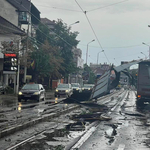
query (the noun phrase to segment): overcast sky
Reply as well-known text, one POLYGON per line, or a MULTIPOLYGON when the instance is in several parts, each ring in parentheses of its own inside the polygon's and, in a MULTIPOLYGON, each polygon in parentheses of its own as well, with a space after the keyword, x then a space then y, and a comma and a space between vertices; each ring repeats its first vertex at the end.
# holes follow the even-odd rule
POLYGON ((75 0, 31 0, 34 5, 38 8, 41 13, 41 17, 43 18, 45 17, 51 20, 61 19, 69 25, 77 21, 81 22, 72 26, 72 31, 78 31, 79 33, 77 38, 81 42, 77 45, 82 51, 82 57, 84 60, 84 64, 86 61, 86 55, 87 43, 95 39, 95 41, 89 44, 88 63, 97 63, 97 56, 98 52, 104 50, 105 54, 103 53, 99 53, 99 63, 103 63, 105 62, 110 63, 114 63, 115 65, 119 65, 121 61, 130 61, 138 59, 138 57, 145 59, 145 54, 148 58, 149 54, 149 46, 142 44, 142 42, 146 43, 150 46, 150 28, 147 26, 150 25, 150 0, 89 0, 77 0, 80 5, 84 11, 87 11, 87 15, 92 26, 98 39, 98 42, 87 20, 85 14, 81 10, 75 1, 75 0))

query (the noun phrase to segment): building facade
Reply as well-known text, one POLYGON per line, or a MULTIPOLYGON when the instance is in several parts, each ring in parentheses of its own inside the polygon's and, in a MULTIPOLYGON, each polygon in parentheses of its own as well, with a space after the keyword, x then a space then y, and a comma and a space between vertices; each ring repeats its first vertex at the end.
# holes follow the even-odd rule
MULTIPOLYGON (((20 49, 20 45, 22 37, 26 37, 28 35, 24 32, 30 31, 27 29, 31 29, 32 23, 37 23, 40 18, 40 13, 36 8, 31 2, 32 1, 24 0, 1 0, 0 3, 0 51, 0 63, 1 61, 0 65, 0 81, 4 83, 6 85, 13 85, 14 91, 16 91, 16 87, 17 83, 16 82, 18 76, 19 78, 19 74, 17 77, 17 70, 13 70, 17 68, 16 67, 12 66, 10 68, 10 65, 14 65, 14 60, 17 61, 16 59, 18 58, 19 53, 16 55, 14 53, 14 46, 12 45, 17 45, 17 47, 18 53, 20 49), (9 67, 7 67, 5 61, 5 57, 10 60, 9 67), (8 47, 4 52, 4 48, 3 43, 7 43, 8 47), (14 54, 15 55, 17 58, 15 58, 14 59, 14 54), (11 58, 8 57, 13 57, 11 58), (6 70, 4 69, 7 68, 6 70)), ((30 34, 31 36, 31 31, 30 34)))

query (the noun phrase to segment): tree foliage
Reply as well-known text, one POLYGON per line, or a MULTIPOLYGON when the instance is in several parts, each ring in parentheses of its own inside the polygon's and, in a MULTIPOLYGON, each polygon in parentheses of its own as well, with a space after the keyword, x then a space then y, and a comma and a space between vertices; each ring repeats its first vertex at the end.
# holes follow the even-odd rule
POLYGON ((46 40, 45 42, 40 48, 36 49, 31 53, 31 57, 33 60, 35 64, 35 67, 31 69, 35 72, 34 73, 35 79, 37 76, 42 77, 51 77, 51 76, 55 77, 59 77, 61 76, 60 71, 60 70, 64 70, 63 69, 61 65, 62 62, 63 64, 63 60, 60 56, 59 51, 57 47, 50 46, 48 42, 46 40))
POLYGON ((61 51, 60 52, 61 56, 64 60, 64 63, 63 61, 62 66, 66 69, 60 73, 63 73, 61 74, 65 76, 71 73, 76 71, 76 68, 73 62, 73 54, 72 50, 74 46, 75 48, 79 42, 76 38, 77 37, 79 33, 77 32, 71 32, 71 27, 67 27, 67 24, 63 23, 63 21, 59 19, 56 23, 54 31, 54 33, 51 37, 54 39, 55 43, 52 43, 56 46, 60 47, 61 51))
POLYGON ((94 84, 96 79, 96 77, 94 73, 92 71, 90 67, 86 64, 84 64, 84 68, 83 75, 84 80, 87 80, 87 83, 90 84, 94 84))
MULTIPOLYGON (((71 32, 71 27, 67 27, 67 24, 63 23, 63 21, 61 20, 59 20, 55 22, 55 26, 54 31, 49 30, 47 26, 46 28, 46 25, 40 24, 37 30, 36 34, 36 38, 38 43, 42 43, 44 44, 46 40, 48 42, 52 49, 55 49, 55 51, 51 51, 51 54, 48 59, 51 61, 51 64, 48 64, 51 66, 51 70, 53 70, 51 73, 51 75, 56 76, 59 74, 66 77, 71 73, 75 72, 77 68, 73 62, 73 54, 72 50, 74 46, 75 48, 79 42, 76 38, 78 34, 78 32, 71 32), (54 65, 52 67, 52 64, 56 64, 54 65)), ((40 47, 38 51, 41 50, 42 52, 40 53, 45 53, 43 52, 43 48, 40 47)), ((36 56, 38 55, 36 54, 35 54, 36 56)), ((46 48, 45 46, 44 48, 46 48)), ((50 54, 50 51, 49 52, 50 54)))

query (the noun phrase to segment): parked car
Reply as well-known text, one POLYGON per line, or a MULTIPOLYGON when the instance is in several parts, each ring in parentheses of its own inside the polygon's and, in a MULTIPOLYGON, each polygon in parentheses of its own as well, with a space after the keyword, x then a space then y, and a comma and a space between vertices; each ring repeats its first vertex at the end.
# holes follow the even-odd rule
POLYGON ((18 95, 18 101, 21 102, 21 100, 25 100, 27 101, 28 99, 33 100, 35 100, 39 102, 41 100, 45 100, 45 90, 43 86, 44 85, 39 84, 29 83, 30 84, 25 84, 19 92, 18 95))
POLYGON ((92 90, 94 86, 94 84, 84 84, 82 88, 82 91, 92 91, 92 90))
POLYGON ((73 93, 77 93, 78 91, 78 93, 82 92, 82 91, 81 87, 79 83, 71 83, 72 89, 73 89, 73 93))
POLYGON ((69 97, 73 94, 73 90, 71 84, 59 84, 56 89, 55 92, 55 97, 57 97, 64 96, 69 97))
POLYGON ((2 83, 0 81, 0 92, 1 94, 5 94, 6 92, 6 86, 2 83))

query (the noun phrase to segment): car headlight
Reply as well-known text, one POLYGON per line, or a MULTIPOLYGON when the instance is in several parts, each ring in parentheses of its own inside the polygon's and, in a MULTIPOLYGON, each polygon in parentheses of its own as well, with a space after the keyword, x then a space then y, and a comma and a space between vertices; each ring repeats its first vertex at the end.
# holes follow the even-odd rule
POLYGON ((36 92, 32 95, 39 95, 41 93, 38 92, 36 92))
POLYGON ((90 90, 90 88, 87 89, 90 90))
POLYGON ((84 88, 81 89, 84 90, 84 88))
POLYGON ((22 95, 22 92, 17 93, 20 95, 22 95))
POLYGON ((57 88, 55 91, 58 92, 57 88))
POLYGON ((78 88, 75 90, 80 90, 78 88))
POLYGON ((70 91, 67 90, 64 92, 68 93, 70 91))

